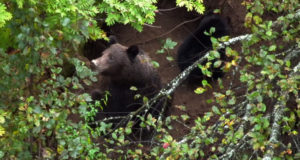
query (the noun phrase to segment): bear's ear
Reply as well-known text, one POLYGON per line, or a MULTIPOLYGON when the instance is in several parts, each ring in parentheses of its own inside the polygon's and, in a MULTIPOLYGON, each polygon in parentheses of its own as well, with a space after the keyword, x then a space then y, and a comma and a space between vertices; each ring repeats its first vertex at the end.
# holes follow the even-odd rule
POLYGON ((107 38, 109 38, 108 47, 114 44, 118 43, 116 36, 112 35, 111 35, 107 38))
POLYGON ((134 45, 133 45, 129 47, 128 46, 127 53, 127 54, 131 62, 133 62, 133 61, 140 51, 139 50, 138 46, 134 45))

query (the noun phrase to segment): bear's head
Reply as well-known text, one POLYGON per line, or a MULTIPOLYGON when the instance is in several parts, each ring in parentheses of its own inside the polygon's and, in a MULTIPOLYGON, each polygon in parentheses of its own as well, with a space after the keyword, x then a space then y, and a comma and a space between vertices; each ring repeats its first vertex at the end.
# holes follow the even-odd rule
POLYGON ((133 63, 136 63, 137 56, 140 52, 140 51, 138 47, 134 45, 129 47, 128 48, 120 44, 116 43, 112 44, 109 48, 104 51, 103 50, 102 56, 96 59, 92 60, 93 65, 94 64, 101 75, 110 76, 117 75, 115 74, 120 74, 123 69, 128 69, 132 67, 130 66, 135 64, 133 63))

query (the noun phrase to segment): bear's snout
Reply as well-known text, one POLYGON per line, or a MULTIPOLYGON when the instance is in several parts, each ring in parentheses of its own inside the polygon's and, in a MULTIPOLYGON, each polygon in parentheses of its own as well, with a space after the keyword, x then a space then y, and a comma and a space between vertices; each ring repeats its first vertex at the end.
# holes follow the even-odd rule
POLYGON ((95 59, 91 61, 94 66, 96 67, 97 71, 101 73, 106 70, 107 70, 108 66, 107 67, 106 63, 103 62, 103 59, 97 58, 99 59, 95 59))
POLYGON ((91 61, 93 65, 94 65, 97 70, 101 72, 101 68, 104 68, 100 66, 101 64, 101 62, 99 62, 99 59, 95 59, 91 61))
POLYGON ((97 60, 95 59, 91 61, 93 62, 92 63, 96 66, 97 66, 97 60))

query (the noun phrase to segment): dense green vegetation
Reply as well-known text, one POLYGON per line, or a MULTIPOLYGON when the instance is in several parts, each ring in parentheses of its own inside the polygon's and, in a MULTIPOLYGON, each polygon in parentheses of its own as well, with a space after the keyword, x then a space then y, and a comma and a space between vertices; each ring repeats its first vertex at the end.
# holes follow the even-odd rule
MULTIPOLYGON (((0 158, 9 159, 102 159, 119 157, 137 159, 198 159, 202 157, 216 159, 296 159, 300 154, 299 122, 300 112, 299 90, 300 86, 299 64, 300 32, 300 6, 298 0, 271 1, 256 0, 243 2, 248 11, 245 24, 251 31, 251 35, 243 38, 240 52, 226 46, 226 54, 234 59, 226 64, 225 69, 234 74, 239 74, 239 80, 243 85, 243 94, 236 95, 237 88, 229 86, 223 86, 220 79, 219 84, 224 92, 214 93, 214 97, 208 101, 219 104, 212 107, 212 111, 195 120, 195 125, 189 128, 191 132, 181 139, 176 141, 164 127, 173 128, 169 125, 173 121, 184 121, 189 118, 187 115, 167 117, 164 122, 160 119, 155 120, 149 115, 142 126, 151 126, 158 132, 153 139, 151 149, 144 150, 142 144, 133 142, 126 138, 131 132, 132 123, 128 123, 127 127, 114 130, 110 129, 110 125, 102 122, 101 126, 95 130, 91 129, 87 123, 95 113, 95 107, 99 107, 99 103, 91 104, 91 98, 88 94, 80 93, 84 85, 89 85, 97 80, 96 75, 80 58, 81 46, 89 39, 107 38, 105 33, 101 28, 101 24, 112 25, 116 23, 129 24, 140 32, 145 24, 151 24, 155 21, 156 0, 132 0, 128 1, 108 0, 99 1, 91 0, 46 0, 42 1, 34 0, 0 0, 0 95, 0 158), (94 140, 109 132, 112 136, 101 143, 94 140), (265 19, 267 14, 278 15, 275 20, 265 19), (67 65, 74 66, 75 73, 71 75, 67 65), (79 120, 75 123, 68 117, 77 116, 79 120), (207 123, 212 117, 216 120, 215 124, 207 123)), ((176 4, 201 13, 205 10, 201 0, 177 0, 176 4)), ((197 93, 202 94, 209 85, 203 80, 203 86, 199 88, 197 93)), ((212 52, 211 60, 218 56, 218 52, 212 52)), ((212 38, 216 49, 218 41, 212 38)))

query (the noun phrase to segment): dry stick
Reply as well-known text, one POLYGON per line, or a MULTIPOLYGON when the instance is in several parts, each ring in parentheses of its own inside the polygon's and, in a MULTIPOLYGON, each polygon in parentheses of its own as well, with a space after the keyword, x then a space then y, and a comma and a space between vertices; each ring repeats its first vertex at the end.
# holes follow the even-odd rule
MULTIPOLYGON (((285 104, 280 101, 276 104, 275 105, 275 109, 273 110, 274 120, 272 125, 270 138, 268 142, 269 142, 268 148, 265 155, 264 154, 263 160, 270 160, 273 158, 274 154, 274 144, 279 143, 278 138, 280 134, 280 128, 281 130, 280 122, 283 116, 284 112, 285 104)), ((294 68, 292 73, 291 73, 289 77, 291 77, 299 73, 300 69, 300 61, 294 68)), ((284 91, 282 95, 288 99, 288 97, 289 91, 284 91)))
POLYGON ((144 23, 146 24, 143 25, 150 27, 151 28, 163 28, 161 26, 157 26, 149 24, 144 23))
POLYGON ((150 39, 143 42, 138 43, 135 45, 140 45, 142 44, 149 43, 149 42, 165 36, 169 34, 181 26, 187 23, 193 22, 196 21, 202 17, 198 17, 187 21, 185 21, 177 25, 173 28, 167 32, 156 37, 150 39))
POLYGON ((174 8, 162 9, 158 9, 159 12, 163 12, 175 10, 176 9, 180 7, 172 7, 174 8))

